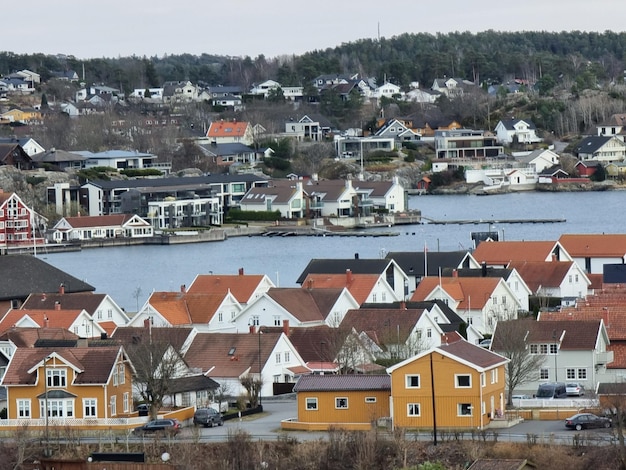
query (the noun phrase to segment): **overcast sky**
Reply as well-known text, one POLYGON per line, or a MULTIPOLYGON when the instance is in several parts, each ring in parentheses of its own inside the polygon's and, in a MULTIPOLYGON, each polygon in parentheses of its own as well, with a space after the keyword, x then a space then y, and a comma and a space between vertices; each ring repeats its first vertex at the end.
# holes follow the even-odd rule
POLYGON ((262 54, 268 58, 322 49, 365 38, 390 37, 404 33, 465 31, 478 32, 491 29, 499 31, 624 31, 624 16, 616 9, 621 8, 621 0, 523 0, 518 2, 473 0, 449 0, 442 2, 429 2, 422 0, 398 0, 394 2, 375 0, 348 0, 312 2, 297 0, 211 0, 207 1, 137 0, 108 0, 104 2, 69 0, 27 0, 23 9, 14 2, 3 7, 3 31, 0 50, 22 53, 68 54, 81 58, 131 56, 159 56, 184 53, 255 57, 262 54), (7 7, 14 10, 14 18, 6 22, 10 17, 7 7))

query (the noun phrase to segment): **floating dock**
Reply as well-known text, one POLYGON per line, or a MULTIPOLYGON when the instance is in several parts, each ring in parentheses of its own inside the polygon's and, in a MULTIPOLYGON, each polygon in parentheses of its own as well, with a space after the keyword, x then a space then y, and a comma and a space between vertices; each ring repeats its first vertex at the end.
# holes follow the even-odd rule
POLYGON ((468 225, 472 224, 476 225, 481 224, 536 224, 559 223, 563 223, 567 220, 563 218, 535 219, 470 219, 448 220, 439 220, 422 217, 423 219, 428 221, 429 224, 440 225, 468 225))

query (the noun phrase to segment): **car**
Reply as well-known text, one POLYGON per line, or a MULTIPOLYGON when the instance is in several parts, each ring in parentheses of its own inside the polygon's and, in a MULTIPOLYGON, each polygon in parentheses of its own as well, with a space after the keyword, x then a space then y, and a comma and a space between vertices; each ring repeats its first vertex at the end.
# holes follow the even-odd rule
POLYGON ((147 416, 149 415, 150 405, 148 404, 139 404, 138 406, 137 404, 136 411, 138 412, 138 416, 147 416))
POLYGON ((612 421, 610 418, 597 416, 591 413, 580 413, 570 417, 565 420, 565 427, 569 429, 574 429, 578 431, 583 429, 598 428, 610 428, 612 425, 612 421))
POLYGON ((484 340, 480 341, 478 345, 481 347, 488 349, 491 347, 491 339, 482 339, 484 340))
POLYGON ((584 386, 579 383, 567 383, 566 386, 566 392, 568 396, 584 396, 585 392, 584 386))
POLYGON ((157 419, 155 420, 149 421, 143 425, 133 429, 133 434, 164 434, 174 436, 180 432, 181 428, 180 422, 176 419, 157 419))
POLYGON ((525 394, 515 394, 511 396, 513 400, 518 399, 518 400, 525 399, 531 399, 533 398, 529 395, 525 394))
POLYGON ((565 383, 558 382, 556 383, 543 383, 539 385, 536 395, 536 398, 543 399, 551 399, 566 398, 567 396, 566 387, 565 383))
POLYGON ((205 427, 214 427, 215 425, 222 426, 223 424, 223 417, 221 413, 216 410, 212 408, 198 408, 194 414, 193 421, 194 425, 202 425, 205 427))

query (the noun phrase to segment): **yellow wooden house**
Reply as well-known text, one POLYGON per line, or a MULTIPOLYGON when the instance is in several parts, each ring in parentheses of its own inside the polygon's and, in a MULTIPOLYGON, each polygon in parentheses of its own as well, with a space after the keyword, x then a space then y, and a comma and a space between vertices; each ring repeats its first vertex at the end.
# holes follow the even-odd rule
POLYGON ((347 430, 368 430, 377 425, 379 419, 389 417, 390 376, 386 375, 302 375, 294 387, 297 396, 298 414, 297 419, 282 422, 282 429, 298 430, 321 431, 333 428, 339 428, 347 430))
POLYGON ((4 113, 0 114, 0 118, 4 121, 9 122, 18 122, 22 123, 39 122, 42 120, 42 116, 41 111, 33 108, 26 108, 20 109, 16 108, 12 108, 4 113))
POLYGON ((504 416, 505 404, 505 365, 509 362, 507 358, 463 340, 463 338, 451 343, 432 348, 391 367, 387 371, 391 376, 391 415, 394 428, 481 429, 488 425, 493 418, 504 416))
POLYGON ((45 348, 18 348, 11 358, 1 383, 7 390, 7 419, 4 424, 9 427, 27 426, 42 429, 47 426, 90 428, 105 426, 109 428, 121 423, 120 417, 128 417, 133 411, 132 386, 133 367, 122 346, 83 347, 45 348))

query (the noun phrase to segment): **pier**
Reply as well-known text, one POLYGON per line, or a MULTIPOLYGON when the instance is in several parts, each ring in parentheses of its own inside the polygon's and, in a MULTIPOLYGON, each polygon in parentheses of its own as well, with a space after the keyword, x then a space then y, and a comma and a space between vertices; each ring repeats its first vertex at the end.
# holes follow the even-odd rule
POLYGON ((476 225, 481 224, 487 224, 491 225, 500 224, 537 224, 560 223, 566 223, 566 218, 528 219, 469 219, 447 220, 438 220, 425 217, 422 216, 422 219, 427 220, 429 224, 438 225, 468 225, 472 224, 476 225))

